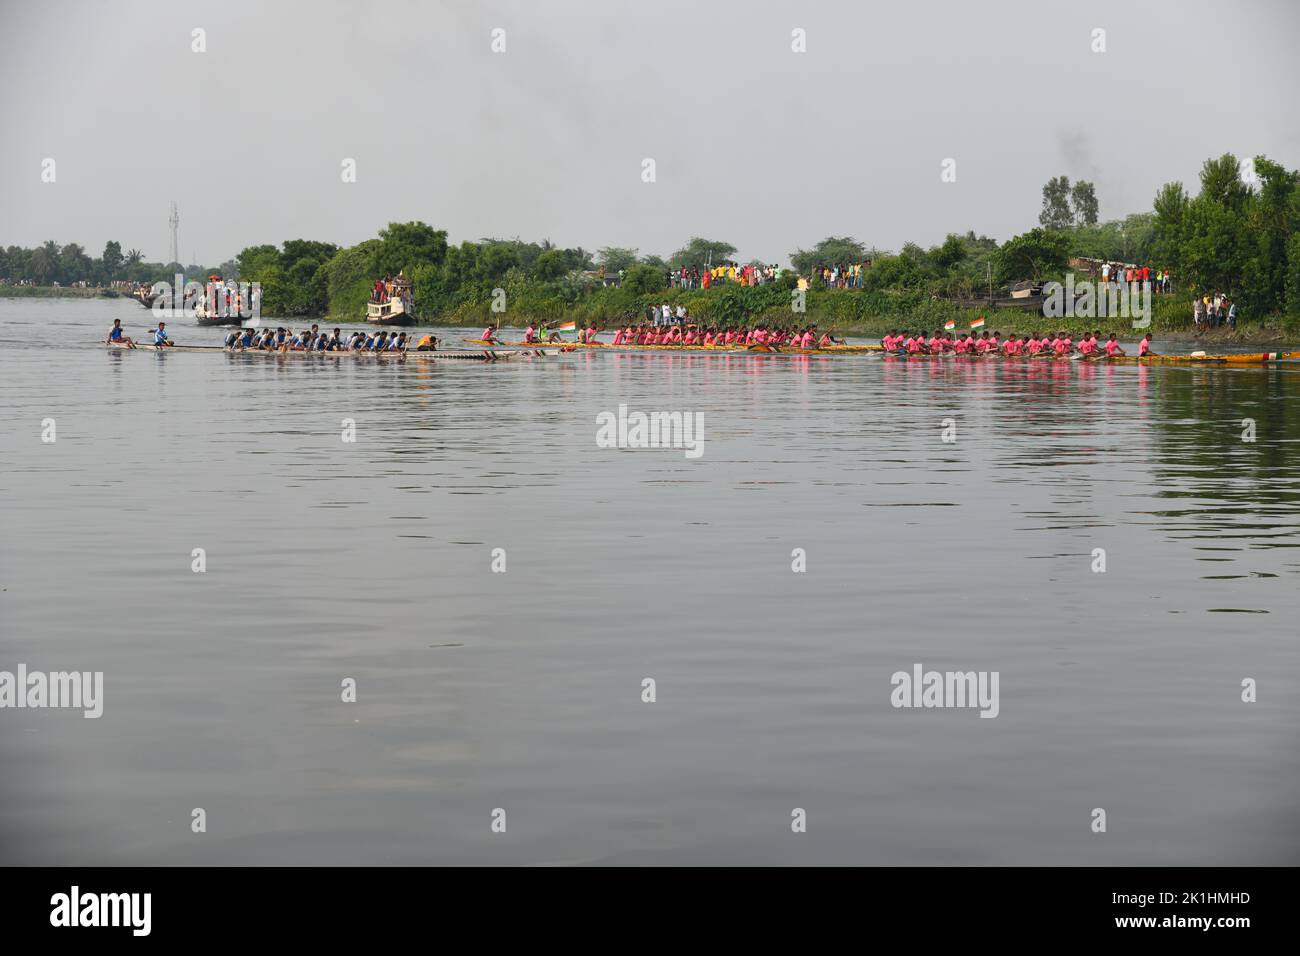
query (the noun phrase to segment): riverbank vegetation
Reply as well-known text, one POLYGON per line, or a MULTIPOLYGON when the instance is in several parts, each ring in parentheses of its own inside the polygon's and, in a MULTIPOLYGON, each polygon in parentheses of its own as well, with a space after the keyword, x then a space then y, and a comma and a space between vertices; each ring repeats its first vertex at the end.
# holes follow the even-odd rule
MULTIPOLYGON (((992 311, 982 300, 1005 293, 1011 283, 1061 281, 1078 258, 1137 264, 1172 271, 1175 292, 1155 298, 1151 326, 1161 332, 1188 328, 1193 294, 1221 291, 1236 300, 1243 332, 1252 325, 1285 333, 1300 326, 1300 175, 1260 156, 1245 167, 1231 154, 1204 162, 1195 196, 1180 183, 1168 183, 1156 194, 1151 211, 1102 222, 1093 185, 1056 176, 1044 188, 1039 225, 1002 243, 973 231, 955 233, 928 249, 909 242, 896 252, 870 248, 852 237, 829 237, 811 248, 786 253, 790 266, 760 284, 714 283, 708 289, 669 287, 668 274, 738 260, 732 242, 695 237, 666 258, 616 246, 591 251, 511 238, 450 243, 447 233, 422 222, 391 223, 375 237, 348 248, 306 238, 246 248, 233 260, 211 270, 192 265, 184 270, 188 278, 204 278, 208 272, 262 284, 264 315, 355 321, 362 316, 376 277, 404 272, 413 282, 416 315, 422 322, 452 325, 505 324, 573 319, 602 326, 638 319, 650 305, 683 305, 698 321, 733 324, 756 322, 811 324, 870 335, 895 326, 932 327, 984 313, 1005 331, 1030 331, 1047 322, 1032 312, 992 311), (863 264, 852 288, 827 288, 819 268, 863 264), (801 290, 803 312, 791 312, 801 290), (491 308, 504 300, 504 314, 491 308)), ((48 242, 35 249, 0 249, 0 279, 38 282, 171 281, 178 265, 144 263, 140 253, 110 241, 100 259, 91 259, 80 246, 48 242)), ((1080 328, 1129 329, 1127 318, 1074 320, 1080 328)))

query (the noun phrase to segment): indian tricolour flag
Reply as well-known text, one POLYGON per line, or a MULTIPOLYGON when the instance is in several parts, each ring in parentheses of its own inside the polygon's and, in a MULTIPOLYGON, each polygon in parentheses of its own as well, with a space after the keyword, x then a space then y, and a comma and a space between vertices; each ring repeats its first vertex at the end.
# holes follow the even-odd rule
POLYGON ((955 320, 947 320, 944 324, 944 331, 951 331, 955 330, 955 320))
POLYGON ((560 324, 556 327, 557 331, 574 331, 576 328, 576 321, 570 321, 560 324))
POLYGON ((985 318, 982 316, 974 320, 970 321, 969 325, 971 330, 981 329, 985 327, 985 318))

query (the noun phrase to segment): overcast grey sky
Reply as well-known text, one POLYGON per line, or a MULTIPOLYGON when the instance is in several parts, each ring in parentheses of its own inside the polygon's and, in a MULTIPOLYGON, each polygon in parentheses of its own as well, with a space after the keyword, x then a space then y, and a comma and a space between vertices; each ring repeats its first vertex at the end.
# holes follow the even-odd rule
POLYGON ((180 203, 182 259, 215 264, 254 244, 306 237, 348 245, 372 236, 388 221, 419 219, 448 230, 451 240, 515 236, 589 248, 615 244, 666 255, 695 235, 731 241, 742 257, 778 261, 828 235, 849 235, 881 248, 938 243, 947 232, 971 229, 1002 239, 1035 225, 1045 179, 1058 174, 1095 180, 1104 220, 1147 209, 1159 184, 1176 178, 1192 185, 1203 159, 1228 151, 1300 167, 1300 3, 1289 0, 1222 2, 707 2, 594 0, 218 2, 179 0, 0 0, 0 245, 81 242, 95 256, 110 238, 164 261, 169 253, 168 203, 180 203), (207 53, 191 53, 191 29, 206 29, 207 53), (492 53, 490 31, 506 30, 506 53, 492 53), (806 29, 807 53, 791 52, 794 28, 806 29), (357 182, 342 183, 340 163, 356 159, 357 182), (941 182, 941 162, 956 159, 957 182, 941 182), (41 183, 41 162, 55 159, 57 182, 41 183), (1089 49, 1095 27, 1106 29, 1106 53, 1089 49), (656 160, 657 182, 640 181, 645 157, 656 160))

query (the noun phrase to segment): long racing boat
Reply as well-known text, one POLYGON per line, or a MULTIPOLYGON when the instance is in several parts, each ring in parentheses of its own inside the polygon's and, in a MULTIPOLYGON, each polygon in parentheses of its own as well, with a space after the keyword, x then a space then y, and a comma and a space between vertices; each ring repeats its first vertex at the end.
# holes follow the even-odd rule
POLYGON ((265 349, 235 349, 219 346, 172 345, 164 346, 142 343, 132 346, 111 342, 102 344, 114 351, 147 351, 165 353, 222 353, 234 356, 356 358, 403 360, 408 358, 450 360, 495 361, 524 357, 532 353, 523 350, 499 351, 489 349, 479 350, 424 350, 410 349, 397 352, 390 351, 340 350, 327 351, 313 350, 299 350, 281 351, 265 349))
POLYGON ((669 345, 614 344, 601 342, 582 343, 565 341, 548 343, 506 342, 489 342, 484 339, 467 339, 461 340, 469 344, 494 347, 554 349, 563 351, 582 350, 696 352, 711 353, 743 353, 747 351, 772 351, 784 354, 857 354, 882 351, 881 345, 839 345, 806 349, 786 346, 774 347, 765 346, 669 345))
POLYGON ((694 345, 657 345, 563 342, 539 343, 511 342, 487 342, 481 339, 463 339, 465 343, 498 348, 519 348, 570 351, 579 350, 684 352, 723 354, 755 353, 801 355, 879 354, 886 358, 907 361, 1072 361, 1093 364, 1258 365, 1300 361, 1300 351, 1256 353, 1231 353, 1209 354, 1198 352, 1184 355, 1110 356, 1099 355, 1090 359, 1078 354, 1058 357, 1050 354, 1008 356, 996 353, 958 355, 950 352, 937 354, 917 353, 909 354, 885 353, 881 345, 841 345, 807 348, 761 345, 740 346, 694 345))

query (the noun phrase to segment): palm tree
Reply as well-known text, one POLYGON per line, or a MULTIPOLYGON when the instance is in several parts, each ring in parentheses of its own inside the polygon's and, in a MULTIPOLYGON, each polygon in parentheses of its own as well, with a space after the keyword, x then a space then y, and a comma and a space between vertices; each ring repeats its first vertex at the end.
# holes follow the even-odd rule
POLYGON ((132 248, 126 254, 125 259, 126 265, 134 265, 140 263, 143 259, 143 254, 140 250, 132 248))

